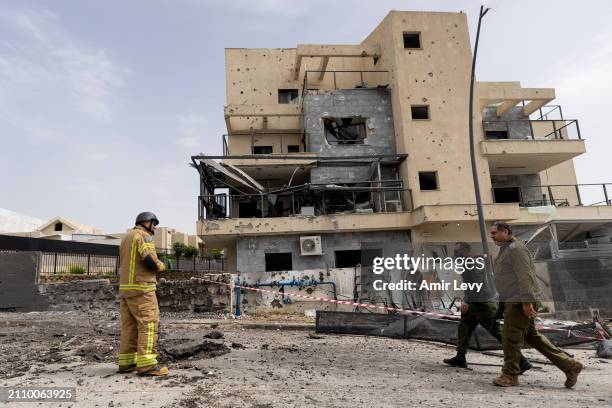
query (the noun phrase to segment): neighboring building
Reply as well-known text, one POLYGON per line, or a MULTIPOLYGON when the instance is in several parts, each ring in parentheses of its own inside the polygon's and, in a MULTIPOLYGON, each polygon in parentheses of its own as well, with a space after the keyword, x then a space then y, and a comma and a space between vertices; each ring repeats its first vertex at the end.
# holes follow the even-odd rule
POLYGON ((37 229, 46 222, 42 219, 40 219, 5 209, 0 208, 0 234, 12 233, 26 231, 33 231, 37 229))
MULTIPOLYGON (((480 240, 469 153, 468 116, 470 74, 472 55, 466 15, 461 13, 391 11, 366 39, 355 45, 312 44, 283 49, 226 49, 227 106, 224 111, 228 134, 223 139, 223 157, 193 156, 193 161, 201 179, 197 231, 208 247, 224 247, 230 272, 240 271, 266 281, 265 271, 320 271, 370 265, 373 257, 407 253, 449 255, 454 241, 473 241, 477 253, 480 240)), ((477 82, 474 118, 478 168, 486 221, 503 220, 512 223, 525 240, 542 243, 539 255, 558 260, 565 250, 579 249, 579 256, 592 256, 593 243, 605 254, 612 254, 609 237, 612 208, 606 185, 578 185, 572 159, 586 151, 577 120, 563 118, 561 107, 554 104, 554 88, 523 88, 519 82, 477 82)), ((366 287, 372 273, 353 277, 352 287, 366 287)), ((390 272, 388 279, 403 279, 403 274, 390 272)), ((398 305, 410 305, 407 299, 392 299, 398 305)), ((359 298, 375 295, 360 293, 359 298)))
POLYGON ((185 245, 195 246, 201 250, 203 249, 202 240, 195 235, 191 235, 178 231, 175 229, 167 227, 157 227, 154 236, 154 242, 157 249, 169 253, 173 253, 173 245, 178 242, 182 243, 185 245))

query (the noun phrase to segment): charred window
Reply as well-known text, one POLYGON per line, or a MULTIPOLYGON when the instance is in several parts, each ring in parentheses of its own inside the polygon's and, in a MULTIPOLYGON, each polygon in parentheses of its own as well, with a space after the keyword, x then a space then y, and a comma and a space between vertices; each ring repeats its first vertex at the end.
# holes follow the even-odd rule
POLYGON ((296 89, 279 89, 278 92, 278 103, 281 104, 297 104, 298 102, 298 90, 296 89))
POLYGON ((521 203, 521 195, 519 187, 497 187, 493 189, 494 195, 495 203, 521 203))
POLYGON ((265 256, 266 272, 276 271, 288 271, 292 270, 292 253, 266 253, 265 256))
POLYGON ((366 119, 359 117, 353 117, 351 118, 324 118, 323 120, 326 140, 331 144, 352 145, 359 144, 363 144, 367 136, 366 119))

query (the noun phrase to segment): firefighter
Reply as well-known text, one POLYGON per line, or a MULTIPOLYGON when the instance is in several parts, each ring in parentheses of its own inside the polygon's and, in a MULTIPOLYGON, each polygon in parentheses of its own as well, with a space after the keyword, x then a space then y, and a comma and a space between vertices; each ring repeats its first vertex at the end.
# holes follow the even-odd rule
POLYGON ((128 232, 121 242, 120 247, 120 280, 119 284, 120 302, 121 330, 119 357, 119 373, 136 371, 140 376, 164 376, 168 374, 168 368, 160 366, 157 360, 157 342, 159 322, 159 311, 156 293, 157 273, 165 270, 165 264, 158 259, 153 239, 155 228, 159 223, 157 217, 152 212, 142 212, 136 218, 135 227, 128 232))

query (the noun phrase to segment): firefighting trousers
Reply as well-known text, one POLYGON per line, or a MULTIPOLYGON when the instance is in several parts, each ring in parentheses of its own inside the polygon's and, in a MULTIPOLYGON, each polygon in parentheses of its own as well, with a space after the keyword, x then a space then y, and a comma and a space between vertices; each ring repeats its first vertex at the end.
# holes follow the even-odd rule
POLYGON ((151 366, 157 364, 157 343, 159 323, 159 311, 157 299, 155 290, 130 297, 121 297, 120 302, 121 330, 119 357, 119 367, 121 368, 135 364, 139 368, 151 366))

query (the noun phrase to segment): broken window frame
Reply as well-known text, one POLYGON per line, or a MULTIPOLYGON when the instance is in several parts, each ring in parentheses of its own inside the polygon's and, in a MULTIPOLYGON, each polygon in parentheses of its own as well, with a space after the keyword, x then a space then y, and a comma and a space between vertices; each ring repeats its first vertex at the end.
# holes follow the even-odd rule
POLYGON ((331 145, 360 145, 365 144, 365 140, 368 138, 367 119, 360 116, 353 117, 326 117, 322 118, 325 138, 326 142, 331 145), (350 130, 354 132, 354 128, 357 128, 357 134, 353 136, 350 130))

